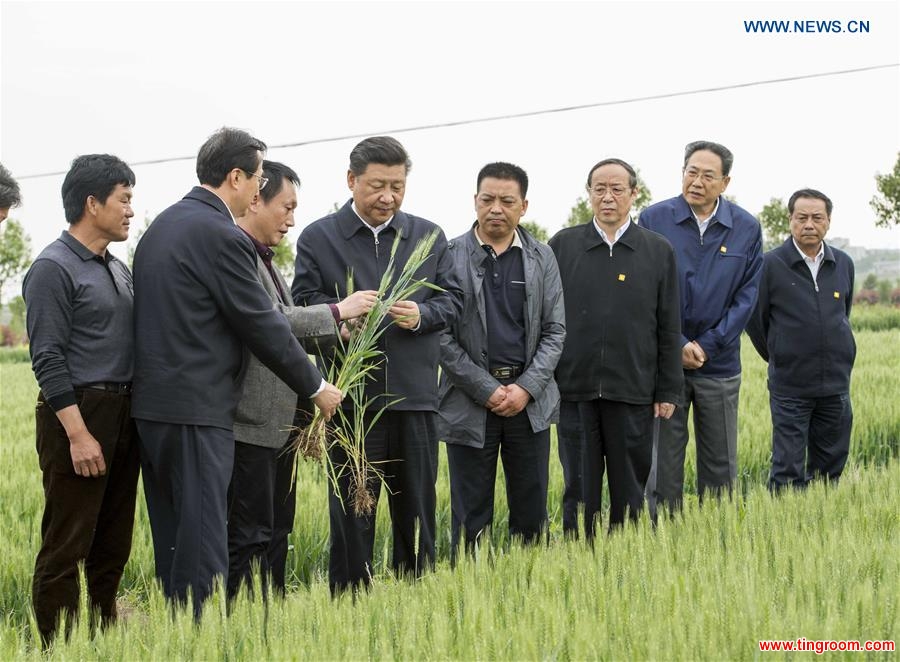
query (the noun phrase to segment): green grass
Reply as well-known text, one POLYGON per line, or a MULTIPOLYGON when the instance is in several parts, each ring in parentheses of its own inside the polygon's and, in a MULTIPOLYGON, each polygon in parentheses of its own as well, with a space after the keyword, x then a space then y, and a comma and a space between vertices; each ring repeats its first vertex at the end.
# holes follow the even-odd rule
POLYGON ((900 307, 881 304, 876 305, 860 304, 854 304, 851 313, 851 324, 855 331, 865 330, 880 331, 900 329, 900 307))
MULTIPOLYGON (((241 600, 231 618, 224 618, 221 594, 211 600, 198 629, 184 613, 173 619, 153 581, 152 547, 144 503, 141 497, 133 549, 120 590, 129 615, 117 626, 91 639, 83 622, 68 644, 55 647, 50 657, 62 659, 524 659, 756 659, 758 639, 896 639, 900 622, 898 532, 900 512, 900 407, 897 403, 900 331, 857 331, 859 354, 853 382, 855 421, 850 462, 839 487, 815 486, 805 493, 773 498, 764 489, 769 460, 770 428, 764 366, 745 342, 740 415, 739 459, 741 487, 735 500, 698 507, 696 496, 688 495, 683 515, 651 531, 647 523, 597 540, 595 548, 562 540, 558 505, 563 485, 557 461, 551 457, 549 548, 521 548, 508 542, 504 490, 498 489, 495 528, 476 560, 449 567, 449 497, 443 449, 438 489, 438 569, 415 583, 390 578, 387 504, 380 507, 373 590, 356 600, 331 601, 326 583, 328 530, 326 478, 319 466, 301 465, 298 514, 289 557, 288 599, 268 606, 241 600)), ((42 495, 33 438, 33 410, 36 388, 28 363, 0 364, 0 457, 5 473, 0 485, 0 526, 4 543, 0 569, 0 659, 39 659, 29 619, 31 571, 38 546, 42 495)), ((691 456, 685 477, 692 487, 696 474, 691 456)))

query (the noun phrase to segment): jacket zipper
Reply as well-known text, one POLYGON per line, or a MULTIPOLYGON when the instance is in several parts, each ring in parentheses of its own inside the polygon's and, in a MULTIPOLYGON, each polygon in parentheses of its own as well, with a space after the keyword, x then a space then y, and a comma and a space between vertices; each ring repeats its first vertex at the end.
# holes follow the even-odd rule
MULTIPOLYGON (((387 402, 387 394, 389 393, 388 384, 388 367, 387 338, 386 332, 382 337, 383 347, 383 363, 384 387, 383 402, 387 402)), ((379 283, 383 275, 383 272, 381 272, 379 256, 379 245, 380 245, 378 233, 373 233, 376 262, 376 268, 375 270, 379 283)))

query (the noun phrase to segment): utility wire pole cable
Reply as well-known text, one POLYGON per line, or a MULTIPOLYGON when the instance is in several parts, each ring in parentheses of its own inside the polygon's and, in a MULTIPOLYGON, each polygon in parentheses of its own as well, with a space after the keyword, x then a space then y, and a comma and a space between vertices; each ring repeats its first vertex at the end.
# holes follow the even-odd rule
MULTIPOLYGON (((448 128, 474 124, 532 117, 595 108, 638 103, 649 101, 721 92, 725 91, 813 79, 860 73, 877 70, 900 67, 900 63, 891 63, 857 68, 763 80, 667 93, 658 94, 532 111, 428 124, 307 140, 268 146, 269 150, 293 148, 352 139, 359 139, 375 135, 389 135, 434 129, 448 128)), ((128 162, 131 167, 194 160, 197 155, 190 155, 128 162)), ((67 170, 17 176, 16 180, 33 179, 55 176, 65 175, 67 170)))

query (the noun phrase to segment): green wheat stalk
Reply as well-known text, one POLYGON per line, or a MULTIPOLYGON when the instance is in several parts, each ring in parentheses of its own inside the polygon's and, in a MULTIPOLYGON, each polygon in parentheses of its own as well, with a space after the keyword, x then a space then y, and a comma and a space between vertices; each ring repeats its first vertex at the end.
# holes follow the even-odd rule
MULTIPOLYGON (((408 299, 422 287, 443 291, 440 287, 414 275, 429 258, 438 235, 436 230, 419 241, 394 281, 397 266, 395 260, 401 236, 398 232, 392 245, 389 262, 380 282, 378 301, 359 323, 352 327, 349 342, 340 341, 327 377, 352 402, 351 415, 339 408, 336 414, 336 425, 327 425, 321 412, 316 408, 311 424, 299 434, 295 443, 299 455, 324 462, 335 494, 341 498, 337 479, 348 471, 351 478, 351 496, 355 514, 361 515, 370 513, 374 507, 375 501, 368 484, 369 475, 373 476, 383 483, 383 475, 365 456, 364 441, 371 428, 389 407, 403 399, 394 399, 378 409, 367 427, 364 415, 373 404, 364 395, 366 382, 383 361, 383 352, 377 348, 377 343, 389 325, 397 321, 389 317, 389 309, 399 301, 408 299), (344 450, 347 461, 336 466, 328 452, 334 445, 344 450)), ((352 270, 347 271, 347 294, 352 294, 352 270)))

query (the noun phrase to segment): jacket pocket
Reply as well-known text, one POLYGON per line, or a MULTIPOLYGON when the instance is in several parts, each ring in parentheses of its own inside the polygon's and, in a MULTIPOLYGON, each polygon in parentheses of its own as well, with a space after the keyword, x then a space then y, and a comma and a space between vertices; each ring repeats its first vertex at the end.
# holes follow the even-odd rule
POLYGON ((558 422, 559 417, 560 393, 557 385, 555 379, 551 379, 539 397, 527 405, 526 409, 529 414, 529 419, 533 428, 539 431, 548 428, 550 424, 558 422))
POLYGON ((484 437, 485 410, 460 389, 452 387, 445 392, 440 400, 438 415, 438 438, 447 443, 454 443, 478 447, 483 447, 484 437))

